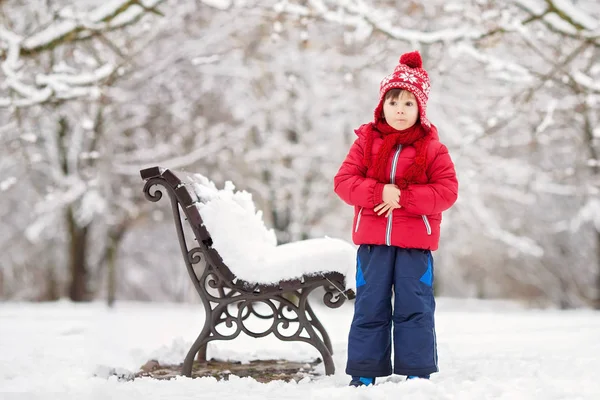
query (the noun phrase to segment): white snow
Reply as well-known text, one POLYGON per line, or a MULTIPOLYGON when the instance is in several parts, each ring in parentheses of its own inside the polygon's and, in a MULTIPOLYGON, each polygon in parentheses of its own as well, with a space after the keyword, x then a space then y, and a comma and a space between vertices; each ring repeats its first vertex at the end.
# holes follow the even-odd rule
POLYGON ((81 73, 76 75, 64 73, 56 73, 47 75, 45 74, 38 74, 36 77, 36 83, 40 85, 46 85, 59 87, 65 85, 68 89, 68 85, 89 85, 97 83, 101 80, 109 77, 114 72, 115 66, 110 64, 106 64, 89 73, 81 73))
POLYGON ((572 1, 568 0, 553 0, 552 2, 555 7, 562 12, 575 23, 580 25, 585 29, 589 30, 593 30, 597 28, 599 24, 597 19, 587 14, 582 10, 575 6, 572 1))
POLYGON ((544 1, 532 0, 513 0, 513 2, 530 13, 536 15, 542 14, 546 10, 546 5, 544 1))
POLYGON ((225 263, 237 277, 249 282, 266 283, 275 283, 285 279, 292 279, 321 272, 338 271, 348 277, 346 287, 353 288, 356 259, 356 247, 344 240, 325 237, 278 245, 274 231, 265 227, 261 211, 257 211, 251 194, 245 191, 236 191, 233 183, 227 182, 222 190, 218 190, 215 184, 202 175, 196 174, 190 180, 195 191, 201 201, 197 206, 207 229, 211 235, 214 247, 219 253, 225 263))
POLYGON ((600 232, 600 200, 596 198, 592 197, 587 202, 584 207, 581 208, 576 215, 571 221, 570 225, 570 229, 574 232, 578 231, 582 225, 587 222, 591 222, 595 225, 596 230, 600 232))
POLYGON ((232 4, 232 0, 202 0, 202 3, 214 8, 222 10, 226 10, 230 8, 232 4))
MULTIPOLYGON (((444 299, 438 299, 437 327, 440 373, 433 375, 431 382, 406 382, 399 375, 381 379, 374 387, 356 389, 347 387, 349 378, 344 372, 348 331, 352 315, 351 303, 334 310, 315 305, 315 310, 331 336, 334 349, 335 375, 307 379, 298 384, 279 381, 263 384, 249 378, 235 378, 218 382, 212 378, 193 379, 182 377, 168 381, 160 381, 147 378, 124 382, 106 373, 112 369, 135 372, 150 358, 158 358, 159 362, 181 362, 204 322, 202 305, 120 303, 112 310, 99 303, 77 304, 66 302, 40 304, 0 303, 0 399, 110 399, 114 400, 243 398, 248 400, 279 399, 299 400, 312 399, 387 399, 486 400, 493 399, 594 400, 600 398, 600 388, 596 371, 600 346, 600 313, 591 311, 524 310, 511 303, 444 299)), ((277 358, 299 361, 313 361, 319 353, 308 344, 280 341, 271 336, 256 340, 242 335, 232 341, 210 343, 208 356, 242 361, 277 358)), ((322 363, 316 371, 323 374, 322 363)))
MULTIPOLYGON (((94 23, 98 23, 114 15, 126 5, 129 7, 124 13, 128 13, 129 21, 144 11, 143 7, 133 6, 130 5, 128 0, 111 0, 89 12, 88 17, 89 20, 94 23), (135 9, 135 13, 127 12, 131 9, 135 9)), ((141 2, 142 5, 147 8, 152 8, 163 2, 165 0, 146 0, 141 2)), ((123 13, 122 11, 116 18, 111 21, 111 24, 117 25, 127 23, 126 19, 118 21, 116 19, 123 13)))
POLYGON ((19 63, 20 44, 23 38, 12 32, 5 29, 3 25, 0 28, 0 39, 4 41, 6 47, 8 47, 7 53, 6 60, 3 64, 3 70, 13 68, 18 68, 19 63))
POLYGON ((40 89, 35 88, 20 81, 6 68, 2 69, 7 74, 6 84, 12 89, 24 97, 26 99, 15 101, 10 100, 12 99, 1 99, 2 103, 13 104, 19 106, 31 105, 32 104, 41 103, 49 99, 52 94, 52 90, 47 87, 40 89))
POLYGON ((456 58, 462 55, 467 55, 480 62, 485 65, 489 71, 499 72, 504 71, 508 72, 505 76, 511 81, 516 82, 530 82, 532 79, 531 73, 523 66, 515 62, 507 61, 507 60, 483 54, 469 44, 461 43, 455 46, 456 51, 455 56, 456 58))
POLYGON ((564 19, 558 15, 554 13, 548 13, 543 18, 545 22, 546 22, 558 31, 566 34, 567 35, 576 35, 578 30, 574 26, 564 19))
POLYGON ((314 0, 310 2, 310 8, 282 1, 273 6, 276 12, 299 16, 312 16, 316 15, 326 21, 337 23, 354 28, 361 32, 357 35, 365 39, 374 28, 395 39, 415 43, 431 44, 438 42, 446 42, 466 38, 476 38, 482 33, 465 26, 455 29, 442 29, 429 32, 402 28, 394 25, 394 21, 386 20, 369 2, 357 1, 340 3, 338 9, 329 9, 325 3, 321 1, 314 0), (368 32, 365 36, 364 32, 368 32))
MULTIPOLYGON (((598 20, 581 9, 575 6, 573 2, 569 0, 552 0, 550 4, 567 17, 570 21, 562 18, 554 12, 545 15, 544 20, 558 30, 568 34, 577 34, 577 28, 572 24, 576 24, 586 30, 593 31, 598 27, 598 20)), ((512 0, 519 6, 535 16, 543 13, 548 5, 546 1, 520 0, 512 0)))
POLYGON ((54 41, 71 32, 77 28, 77 23, 72 20, 66 20, 50 25, 43 30, 25 39, 22 43, 22 48, 29 50, 41 47, 54 41))
MULTIPOLYGON (((6 82, 11 88, 25 98, 23 99, 0 98, 0 106, 5 107, 11 106, 23 107, 45 102, 55 93, 58 99, 68 99, 87 96, 98 98, 98 90, 94 88, 72 87, 74 85, 89 85, 94 84, 110 75, 114 69, 113 65, 107 64, 91 72, 83 72, 79 74, 56 73, 48 75, 38 73, 35 77, 36 84, 44 87, 40 90, 20 81, 23 76, 15 74, 20 65, 19 57, 21 49, 30 51, 37 50, 74 32, 81 28, 85 28, 79 35, 88 35, 87 30, 100 30, 108 28, 103 21, 111 16, 124 7, 128 7, 109 21, 112 28, 127 24, 146 11, 141 6, 131 5, 129 0, 111 0, 87 13, 67 11, 62 13, 63 17, 72 15, 74 19, 58 19, 28 37, 23 38, 0 27, 0 39, 7 43, 8 49, 7 62, 2 63, 2 68, 7 77, 6 82)), ((145 0, 139 4, 151 9, 165 0, 145 0)))
POLYGON ((101 6, 96 8, 88 13, 88 17, 91 21, 95 22, 99 22, 107 18, 112 15, 116 14, 119 10, 123 8, 127 2, 126 0, 110 0, 105 3, 101 6))
POLYGON ((11 176, 1 181, 0 182, 0 192, 8 190, 11 187, 15 184, 16 184, 17 180, 16 177, 11 176))
POLYGON ((591 90, 591 91, 600 92, 600 83, 587 75, 580 71, 575 71, 572 75, 575 81, 580 85, 591 90))
POLYGON ((210 55, 208 56, 202 56, 194 57, 191 61, 193 65, 203 65, 216 63, 222 59, 219 55, 210 55))

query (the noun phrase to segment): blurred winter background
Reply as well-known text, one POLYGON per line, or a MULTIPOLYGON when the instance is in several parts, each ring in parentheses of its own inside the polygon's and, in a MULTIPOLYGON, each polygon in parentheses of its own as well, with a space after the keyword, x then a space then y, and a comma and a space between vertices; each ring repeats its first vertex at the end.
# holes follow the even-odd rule
POLYGON ((441 247, 436 255, 438 296, 513 299, 536 306, 600 308, 600 3, 596 0, 374 0, 77 0, 0 0, 0 299, 6 301, 86 300, 199 301, 184 268, 167 202, 151 203, 144 199, 138 169, 155 165, 204 174, 221 186, 227 180, 251 192, 269 227, 275 228, 280 243, 327 235, 350 240, 352 210, 334 195, 332 179, 354 138, 353 128, 372 119, 380 80, 394 68, 401 54, 418 48, 433 82, 428 113, 454 158, 461 186, 458 204, 444 216, 441 247))

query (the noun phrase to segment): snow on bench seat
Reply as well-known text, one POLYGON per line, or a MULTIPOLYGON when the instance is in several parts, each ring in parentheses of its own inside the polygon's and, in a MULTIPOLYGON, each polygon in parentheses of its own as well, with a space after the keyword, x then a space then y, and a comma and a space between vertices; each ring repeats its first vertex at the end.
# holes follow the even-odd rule
POLYGON ((339 272, 345 276, 346 289, 355 289, 356 246, 341 239, 325 237, 305 240, 279 245, 273 230, 266 227, 262 218, 262 212, 257 210, 250 193, 245 191, 236 191, 233 183, 227 182, 222 190, 217 189, 214 183, 200 174, 188 176, 192 187, 200 201, 196 205, 213 242, 213 246, 221 256, 224 262, 237 277, 250 283, 275 284, 280 281, 299 278, 304 275, 313 275, 329 272, 339 272))

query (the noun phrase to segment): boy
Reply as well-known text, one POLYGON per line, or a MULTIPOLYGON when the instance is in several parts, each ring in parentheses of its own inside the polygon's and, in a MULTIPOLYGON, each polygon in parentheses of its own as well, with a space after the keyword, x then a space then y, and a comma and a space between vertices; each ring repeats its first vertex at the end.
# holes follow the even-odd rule
POLYGON ((351 386, 374 385, 375 379, 393 373, 413 378, 429 379, 430 374, 438 371, 437 352, 434 317, 435 305, 433 294, 434 267, 431 252, 438 248, 442 212, 451 207, 457 199, 458 187, 454 165, 445 146, 440 143, 436 127, 427 120, 426 108, 430 87, 428 73, 423 69, 420 53, 412 52, 401 56, 399 66, 380 83, 380 101, 375 110, 374 122, 363 125, 355 131, 358 136, 334 179, 335 191, 341 199, 355 208, 353 231, 353 243, 360 245, 357 256, 357 289, 354 316, 349 335, 347 373, 352 376, 351 386), (391 354, 392 338, 391 331, 393 321, 394 364, 392 369, 391 354), (394 308, 390 302, 394 292, 394 308))

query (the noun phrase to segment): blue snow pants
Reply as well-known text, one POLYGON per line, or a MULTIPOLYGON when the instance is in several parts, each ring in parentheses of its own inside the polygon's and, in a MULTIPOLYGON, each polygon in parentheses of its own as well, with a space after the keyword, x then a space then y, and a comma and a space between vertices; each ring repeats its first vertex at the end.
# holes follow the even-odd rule
POLYGON ((383 245, 362 245, 358 248, 356 281, 357 285, 354 314, 349 336, 346 373, 353 376, 372 377, 389 376, 392 372, 391 352, 392 346, 392 324, 394 353, 393 374, 421 376, 437 372, 437 348, 434 319, 435 303, 433 292, 434 267, 431 252, 427 250, 409 249, 383 245), (392 309, 392 292, 394 299, 392 309))

